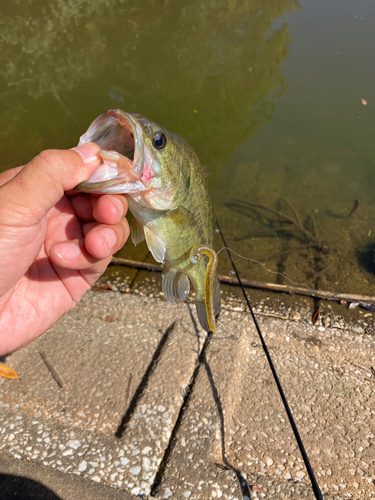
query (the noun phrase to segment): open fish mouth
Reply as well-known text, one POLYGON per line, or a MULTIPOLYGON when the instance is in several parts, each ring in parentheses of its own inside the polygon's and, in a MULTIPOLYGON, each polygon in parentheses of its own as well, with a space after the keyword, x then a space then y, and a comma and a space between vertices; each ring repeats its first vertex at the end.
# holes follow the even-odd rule
POLYGON ((146 189, 141 181, 144 165, 144 145, 142 128, 133 116, 121 110, 116 109, 107 111, 94 120, 86 132, 80 138, 78 146, 92 141, 96 143, 102 148, 98 155, 102 158, 103 162, 88 180, 79 184, 75 189, 80 192, 105 193, 130 193, 146 189))

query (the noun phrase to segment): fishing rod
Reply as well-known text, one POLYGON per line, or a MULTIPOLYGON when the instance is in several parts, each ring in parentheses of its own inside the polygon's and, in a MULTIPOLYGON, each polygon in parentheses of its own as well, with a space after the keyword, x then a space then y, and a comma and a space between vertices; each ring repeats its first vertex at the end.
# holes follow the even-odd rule
POLYGON ((233 268, 241 288, 243 294, 255 325, 264 351, 266 356, 275 381, 292 429, 300 451, 308 474, 310 479, 313 491, 317 500, 323 500, 323 496, 319 487, 301 438, 288 403, 283 390, 275 368, 254 313, 250 302, 235 264, 217 219, 216 217, 216 224, 227 252, 233 268))

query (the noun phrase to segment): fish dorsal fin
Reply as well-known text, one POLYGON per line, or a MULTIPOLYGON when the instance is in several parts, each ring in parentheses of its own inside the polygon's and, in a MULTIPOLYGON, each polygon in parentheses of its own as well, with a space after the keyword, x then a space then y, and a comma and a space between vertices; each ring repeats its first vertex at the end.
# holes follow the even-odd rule
POLYGON ((188 277, 184 274, 172 268, 167 268, 163 270, 162 279, 162 289, 164 294, 168 301, 174 304, 181 302, 187 299, 190 289, 190 281, 188 277))
POLYGON ((145 240, 144 226, 135 218, 133 218, 130 224, 131 236, 131 238, 135 246, 139 243, 145 240))
POLYGON ((166 247, 163 241, 153 232, 146 226, 144 226, 144 232, 146 240, 147 245, 151 253, 156 261, 163 263, 165 258, 166 247))

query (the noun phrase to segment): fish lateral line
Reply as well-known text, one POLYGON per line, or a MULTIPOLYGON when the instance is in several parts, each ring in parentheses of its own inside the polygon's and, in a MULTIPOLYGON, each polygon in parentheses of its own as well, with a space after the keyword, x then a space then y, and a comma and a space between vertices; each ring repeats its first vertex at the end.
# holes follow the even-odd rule
POLYGON ((205 292, 205 302, 208 325, 212 333, 216 328, 216 324, 214 306, 214 279, 218 263, 218 255, 211 247, 204 245, 195 245, 190 252, 190 261, 195 264, 201 260, 202 255, 206 255, 209 259, 206 270, 205 277, 205 284, 204 288, 205 292))
POLYGON ((258 264, 263 267, 266 271, 272 274, 279 275, 283 277, 287 280, 294 285, 298 286, 302 286, 306 288, 308 290, 315 293, 317 291, 311 288, 307 285, 308 284, 295 282, 288 277, 284 273, 276 271, 273 271, 267 268, 262 262, 243 256, 239 254, 229 247, 224 246, 217 252, 217 256, 219 255, 222 250, 226 249, 233 253, 240 258, 249 261, 253 263, 258 264))

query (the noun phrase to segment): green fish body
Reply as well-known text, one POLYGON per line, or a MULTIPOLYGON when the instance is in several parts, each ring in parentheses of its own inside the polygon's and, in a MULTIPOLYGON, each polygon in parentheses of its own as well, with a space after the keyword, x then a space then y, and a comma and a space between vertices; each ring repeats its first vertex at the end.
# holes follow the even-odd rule
POLYGON ((214 219, 212 206, 208 191, 206 174, 195 152, 185 140, 138 114, 126 113, 120 110, 109 110, 97 118, 81 138, 79 145, 89 142, 96 142, 101 148, 102 163, 89 180, 78 185, 76 190, 81 192, 102 193, 124 193, 134 218, 131 224, 131 235, 134 245, 145 240, 155 260, 163 264, 163 293, 172 304, 187 300, 192 282, 196 296, 196 307, 201 327, 207 331, 214 329, 216 317, 220 309, 220 286, 216 271, 211 264, 211 255, 216 257, 213 247, 214 231, 214 219), (200 247, 207 249, 197 258, 191 256, 192 249, 200 247))

